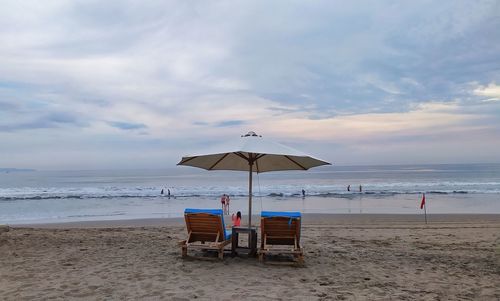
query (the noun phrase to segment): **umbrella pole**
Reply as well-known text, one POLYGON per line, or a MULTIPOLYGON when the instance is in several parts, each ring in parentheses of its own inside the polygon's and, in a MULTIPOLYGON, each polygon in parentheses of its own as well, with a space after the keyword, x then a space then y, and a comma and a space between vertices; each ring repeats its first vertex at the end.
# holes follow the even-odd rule
POLYGON ((248 224, 249 230, 251 227, 252 207, 252 175, 253 161, 250 161, 249 166, 249 213, 248 224))

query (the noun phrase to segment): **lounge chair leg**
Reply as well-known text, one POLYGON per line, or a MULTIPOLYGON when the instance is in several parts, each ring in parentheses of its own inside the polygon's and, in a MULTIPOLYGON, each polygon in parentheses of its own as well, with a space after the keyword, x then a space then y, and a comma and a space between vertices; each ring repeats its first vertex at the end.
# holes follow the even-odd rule
POLYGON ((258 258, 259 256, 259 262, 263 263, 264 261, 264 254, 263 253, 259 253, 258 258))
POLYGON ((221 250, 223 249, 219 250, 218 257, 221 261, 223 258, 223 250, 221 250))
POLYGON ((300 255, 295 255, 296 261, 298 265, 302 266, 304 263, 304 258, 302 254, 298 254, 300 255))
POLYGON ((187 255, 187 246, 182 246, 182 257, 186 257, 187 255))

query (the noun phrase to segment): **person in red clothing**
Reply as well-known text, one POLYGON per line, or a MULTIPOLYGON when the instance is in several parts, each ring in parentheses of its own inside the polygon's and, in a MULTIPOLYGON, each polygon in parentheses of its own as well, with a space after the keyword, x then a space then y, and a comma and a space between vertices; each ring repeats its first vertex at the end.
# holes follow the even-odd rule
POLYGON ((239 210, 236 215, 236 217, 233 212, 232 218, 233 226, 239 227, 240 225, 241 227, 241 213, 239 210))
POLYGON ((221 197, 221 202, 223 213, 225 213, 226 196, 226 195, 227 194, 223 194, 221 197))

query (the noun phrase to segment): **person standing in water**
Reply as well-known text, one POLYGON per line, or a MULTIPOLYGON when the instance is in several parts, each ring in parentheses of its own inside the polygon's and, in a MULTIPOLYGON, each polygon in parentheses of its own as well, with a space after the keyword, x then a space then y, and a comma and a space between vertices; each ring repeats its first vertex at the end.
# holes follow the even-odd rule
POLYGON ((362 185, 359 185, 359 192, 362 192, 362 185))
POLYGON ((230 198, 229 195, 226 195, 225 205, 226 215, 230 215, 229 214, 230 198))
POLYGON ((165 194, 164 193, 164 189, 161 190, 161 195, 165 194))
POLYGON ((350 185, 351 187, 350 183, 347 187, 347 191, 350 192, 350 185))
POLYGON ((221 204, 223 212, 224 214, 225 210, 226 194, 223 194, 221 197, 221 204))
POLYGON ((305 197, 305 193, 306 193, 304 189, 302 189, 302 197, 305 197))

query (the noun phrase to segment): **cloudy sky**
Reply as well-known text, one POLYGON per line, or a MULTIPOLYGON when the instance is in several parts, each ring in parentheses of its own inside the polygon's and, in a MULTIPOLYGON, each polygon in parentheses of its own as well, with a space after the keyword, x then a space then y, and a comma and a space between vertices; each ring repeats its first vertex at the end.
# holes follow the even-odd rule
POLYGON ((139 168, 162 168, 174 166, 183 154, 196 153, 251 130, 340 165, 361 164, 387 164, 500 162, 500 1, 172 1, 2 1, 0 13, 0 167, 51 169, 139 168))

